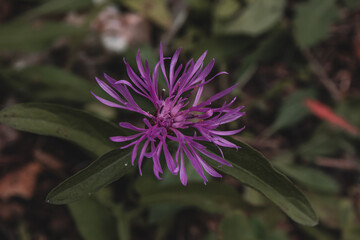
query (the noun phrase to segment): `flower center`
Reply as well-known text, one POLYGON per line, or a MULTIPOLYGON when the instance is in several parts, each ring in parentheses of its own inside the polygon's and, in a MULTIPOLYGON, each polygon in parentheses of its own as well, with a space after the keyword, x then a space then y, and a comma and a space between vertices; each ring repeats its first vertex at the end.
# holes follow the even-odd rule
POLYGON ((164 100, 163 100, 159 106, 156 116, 153 121, 156 124, 167 129, 172 128, 182 128, 185 126, 184 123, 185 119, 186 121, 186 117, 181 110, 184 106, 183 102, 176 102, 169 98, 168 98, 164 100))
POLYGON ((170 128, 174 122, 174 119, 170 112, 162 113, 164 112, 159 112, 156 118, 156 123, 160 126, 167 128, 170 128))

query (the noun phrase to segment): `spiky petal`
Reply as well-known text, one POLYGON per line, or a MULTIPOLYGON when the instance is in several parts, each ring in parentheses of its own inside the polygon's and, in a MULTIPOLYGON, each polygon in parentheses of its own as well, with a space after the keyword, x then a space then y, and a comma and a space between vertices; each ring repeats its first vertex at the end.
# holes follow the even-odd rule
POLYGON ((210 73, 214 65, 214 58, 204 68, 204 62, 207 52, 204 52, 196 62, 192 59, 183 67, 182 65, 176 66, 181 49, 177 50, 171 58, 164 57, 161 43, 160 45, 160 60, 156 65, 151 75, 147 60, 143 66, 139 50, 136 59, 139 76, 124 59, 126 70, 131 81, 123 80, 118 81, 105 74, 106 83, 96 77, 99 86, 113 98, 115 102, 104 99, 92 93, 98 100, 107 106, 124 109, 142 114, 144 127, 137 127, 129 123, 119 123, 119 126, 138 132, 131 136, 116 136, 109 138, 115 142, 131 142, 121 148, 133 147, 132 164, 138 159, 139 173, 142 174, 141 166, 144 159, 149 158, 153 160, 153 170, 156 177, 161 180, 160 173, 164 173, 160 163, 160 155, 164 156, 168 168, 172 174, 179 174, 183 185, 187 185, 187 176, 185 168, 185 156, 206 183, 207 179, 203 170, 213 177, 220 177, 222 176, 204 161, 202 155, 213 159, 221 165, 232 166, 224 158, 208 151, 201 141, 211 142, 216 145, 222 154, 221 147, 238 148, 235 144, 222 137, 237 134, 245 128, 229 131, 216 130, 219 126, 236 120, 246 114, 240 110, 244 107, 229 108, 234 103, 235 98, 229 103, 224 103, 222 107, 211 107, 212 103, 230 93, 237 86, 235 85, 212 96, 207 100, 200 102, 201 97, 204 87, 217 76, 227 72, 221 72, 208 79, 210 73), (155 113, 150 113, 142 109, 136 102, 131 94, 130 90, 147 99, 154 105, 155 113), (161 72, 166 82, 168 96, 164 95, 164 90, 158 90, 159 72, 161 72), (171 141, 177 143, 177 150, 173 156, 170 151, 168 145, 171 141), (170 60, 169 74, 165 65, 166 60, 170 60), (193 130, 191 135, 185 135, 184 129, 193 130), (191 94, 196 94, 194 99, 191 103, 189 98, 191 94))

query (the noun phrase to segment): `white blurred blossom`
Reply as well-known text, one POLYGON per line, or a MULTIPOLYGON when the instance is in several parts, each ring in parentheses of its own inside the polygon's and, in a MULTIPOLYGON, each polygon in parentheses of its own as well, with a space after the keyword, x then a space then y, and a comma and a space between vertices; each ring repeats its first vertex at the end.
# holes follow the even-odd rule
POLYGON ((105 48, 110 51, 119 53, 125 51, 129 47, 138 45, 142 43, 146 43, 150 41, 150 27, 148 23, 144 18, 137 14, 131 13, 127 13, 123 14, 114 6, 108 6, 99 14, 92 24, 92 28, 99 33, 102 43, 105 48))

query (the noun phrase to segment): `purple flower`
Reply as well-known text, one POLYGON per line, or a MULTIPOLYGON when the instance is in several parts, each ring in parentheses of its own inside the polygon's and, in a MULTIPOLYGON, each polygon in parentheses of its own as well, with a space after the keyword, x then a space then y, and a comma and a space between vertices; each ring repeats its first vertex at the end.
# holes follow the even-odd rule
POLYGON ((203 169, 213 177, 223 177, 204 161, 202 156, 206 156, 216 161, 221 165, 232 166, 224 158, 221 147, 238 148, 235 144, 221 137, 240 133, 244 128, 231 131, 224 131, 216 130, 219 126, 236 120, 246 113, 240 111, 243 107, 230 108, 236 98, 220 107, 211 107, 212 102, 219 99, 228 94, 237 86, 235 85, 212 96, 202 103, 200 100, 204 87, 217 76, 226 72, 221 72, 208 79, 210 73, 214 65, 214 58, 205 68, 203 62, 207 52, 204 52, 195 63, 192 58, 183 68, 182 64, 176 66, 181 49, 177 50, 171 58, 163 56, 162 46, 160 43, 160 58, 151 75, 148 62, 142 63, 139 49, 136 59, 139 75, 135 73, 128 63, 124 60, 126 67, 127 73, 131 81, 122 80, 118 81, 104 74, 108 84, 97 78, 96 79, 101 88, 117 101, 116 103, 104 99, 92 93, 100 102, 111 107, 124 109, 139 113, 145 116, 143 129, 126 122, 120 122, 119 126, 139 132, 130 136, 116 136, 109 138, 115 142, 131 142, 123 148, 133 147, 132 154, 132 164, 134 165, 139 150, 138 164, 140 175, 142 175, 141 166, 145 157, 153 159, 153 170, 156 177, 161 180, 160 173, 164 173, 160 162, 160 157, 163 153, 168 168, 172 174, 180 174, 180 179, 183 185, 187 185, 187 177, 185 166, 185 156, 206 183, 207 179, 204 174, 203 169), (137 104, 132 96, 131 92, 138 94, 152 102, 155 108, 154 112, 145 111, 137 104), (202 141, 213 142, 218 148, 222 157, 207 151, 205 146, 200 143, 202 141), (159 88, 159 74, 160 68, 167 85, 167 90, 159 88), (170 152, 167 144, 172 141, 178 144, 174 157, 170 152), (191 135, 185 135, 184 129, 191 130, 191 135), (170 61, 168 72, 165 66, 165 61, 170 61), (193 96, 192 101, 189 96, 193 96))

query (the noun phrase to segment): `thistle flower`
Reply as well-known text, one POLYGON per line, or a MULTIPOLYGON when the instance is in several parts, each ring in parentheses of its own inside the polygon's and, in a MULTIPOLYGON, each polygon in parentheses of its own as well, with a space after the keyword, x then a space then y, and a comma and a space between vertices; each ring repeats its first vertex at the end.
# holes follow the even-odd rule
POLYGON ((195 63, 192 59, 186 63, 184 69, 182 64, 176 66, 181 49, 177 50, 171 58, 163 56, 162 46, 160 43, 160 59, 151 74, 148 62, 142 63, 139 49, 136 59, 138 69, 140 76, 135 73, 128 63, 124 60, 128 76, 131 81, 123 80, 118 81, 105 74, 104 76, 108 84, 96 77, 96 80, 101 88, 117 101, 116 103, 102 98, 92 93, 100 102, 108 106, 127 110, 139 113, 145 116, 143 120, 144 127, 138 127, 126 122, 120 122, 119 126, 138 132, 130 136, 114 136, 109 139, 115 142, 130 142, 121 149, 132 147, 132 165, 134 165, 139 150, 138 164, 140 175, 142 175, 141 166, 144 158, 153 158, 153 170, 156 177, 161 180, 160 173, 164 173, 159 159, 163 153, 168 168, 172 174, 179 174, 182 185, 187 185, 187 176, 185 168, 185 157, 189 160, 193 167, 206 183, 207 179, 203 171, 204 170, 213 177, 223 177, 204 161, 202 156, 206 156, 216 161, 221 165, 232 166, 224 158, 221 147, 238 148, 235 144, 221 137, 240 133, 245 128, 229 131, 216 130, 219 126, 236 120, 246 113, 240 111, 243 107, 230 108, 236 98, 220 107, 211 107, 211 103, 230 93, 237 86, 235 85, 212 96, 205 101, 199 102, 205 85, 221 74, 228 74, 225 72, 221 72, 208 79, 210 73, 214 65, 214 58, 205 67, 203 62, 207 53, 206 50, 195 63), (149 112, 141 108, 134 99, 131 92, 139 95, 149 100, 154 105, 155 111, 149 112), (220 152, 220 156, 210 152, 200 143, 203 141, 210 142, 216 145, 220 152), (168 89, 159 89, 159 74, 161 70, 168 89), (177 149, 174 155, 170 153, 168 144, 172 141, 177 143, 177 149), (164 61, 170 61, 170 66, 167 72, 164 61), (187 135, 183 132, 190 130, 191 135, 187 135))

